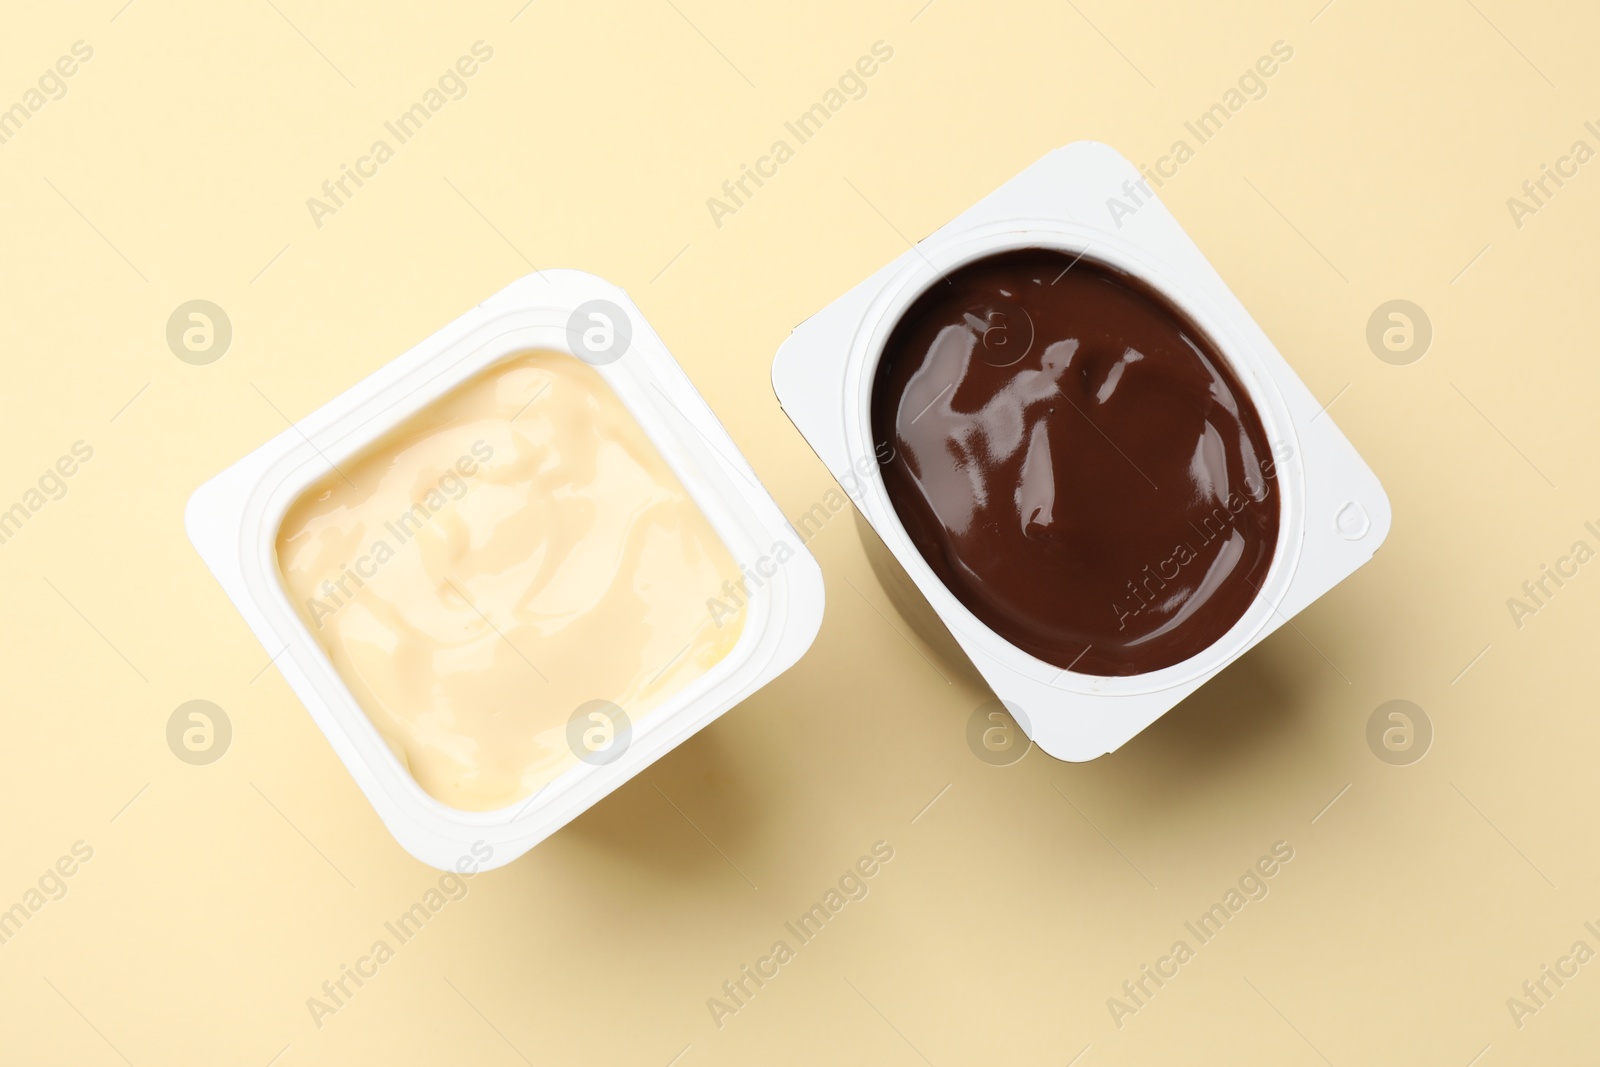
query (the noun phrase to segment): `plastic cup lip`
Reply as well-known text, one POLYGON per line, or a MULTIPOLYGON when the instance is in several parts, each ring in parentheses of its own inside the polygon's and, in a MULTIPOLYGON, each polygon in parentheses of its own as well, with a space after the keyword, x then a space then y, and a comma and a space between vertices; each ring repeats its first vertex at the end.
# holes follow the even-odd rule
POLYGON ((994 632, 944 586, 906 533, 875 464, 866 476, 860 506, 943 620, 963 642, 976 645, 1007 669, 1066 693, 1095 696, 1138 696, 1193 684, 1238 658, 1275 618, 1299 566, 1306 525, 1306 488, 1298 435, 1286 401, 1250 337, 1234 327, 1232 318, 1141 248, 1098 229, 1053 219, 1014 219, 939 232, 916 247, 919 254, 883 282, 857 326, 846 362, 842 395, 842 422, 849 455, 874 455, 870 411, 874 378, 887 338, 911 304, 948 272, 997 253, 1032 248, 1052 249, 1094 261, 1142 280, 1180 309, 1212 341, 1234 371, 1263 424, 1272 451, 1280 510, 1279 534, 1267 575, 1248 608, 1224 635, 1193 656, 1163 669, 1127 676, 1105 676, 1077 673, 1036 658, 994 632))

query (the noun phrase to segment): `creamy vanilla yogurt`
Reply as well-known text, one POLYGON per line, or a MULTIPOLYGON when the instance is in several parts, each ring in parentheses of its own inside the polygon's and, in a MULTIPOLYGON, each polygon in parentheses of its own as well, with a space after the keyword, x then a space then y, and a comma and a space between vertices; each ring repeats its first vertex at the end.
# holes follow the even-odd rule
POLYGON ((289 598, 363 710, 425 792, 455 809, 494 810, 515 803, 575 764, 565 729, 576 708, 595 700, 612 701, 635 720, 707 672, 730 652, 743 630, 743 615, 714 623, 706 605, 745 580, 728 549, 633 416, 593 368, 562 352, 527 351, 495 364, 399 425, 310 488, 289 508, 277 536, 277 562, 289 598))

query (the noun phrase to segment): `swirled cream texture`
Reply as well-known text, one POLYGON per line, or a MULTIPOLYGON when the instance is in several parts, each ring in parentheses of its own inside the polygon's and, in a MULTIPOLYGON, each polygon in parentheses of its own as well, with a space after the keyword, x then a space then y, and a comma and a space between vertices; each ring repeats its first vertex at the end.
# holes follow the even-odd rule
POLYGON ((459 810, 492 810, 518 802, 575 763, 566 724, 579 706, 600 699, 619 705, 633 722, 708 671, 732 649, 742 631, 743 615, 713 620, 706 604, 742 575, 730 553, 644 431, 594 369, 564 353, 532 351, 496 365, 433 403, 303 494, 288 511, 277 538, 277 556, 286 591, 363 710, 426 793, 459 810))

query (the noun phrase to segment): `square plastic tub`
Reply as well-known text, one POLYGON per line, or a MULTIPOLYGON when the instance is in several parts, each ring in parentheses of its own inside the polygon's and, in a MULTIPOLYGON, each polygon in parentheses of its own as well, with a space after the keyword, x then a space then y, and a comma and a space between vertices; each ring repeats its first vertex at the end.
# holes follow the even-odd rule
POLYGON ((1371 558, 1391 526, 1390 504, 1377 478, 1178 223, 1145 186, 1137 168, 1107 145, 1080 141, 1052 152, 799 326, 776 354, 772 382, 785 411, 837 479, 870 469, 857 500, 865 517, 1028 737, 1055 758, 1083 762, 1115 750, 1371 558), (1224 636, 1189 659, 1163 669, 1121 677, 1078 674, 1038 659, 993 632, 946 588, 909 538, 886 492, 878 465, 859 461, 874 454, 869 406, 877 363, 890 333, 911 302, 955 268, 1001 251, 1043 247, 1086 256, 1141 279, 1170 300, 1215 342, 1242 383, 1266 429, 1283 496, 1279 536, 1271 566, 1251 606, 1224 636), (1132 216, 1107 208, 1113 199, 1124 204, 1135 188, 1143 198, 1132 216))
POLYGON ((821 623, 824 596, 820 570, 714 415, 625 292, 577 270, 549 270, 520 279, 201 486, 188 502, 185 519, 190 539, 393 835, 416 859, 445 870, 468 856, 481 870, 503 865, 525 852, 793 664, 810 645, 821 623), (308 487, 418 411, 498 362, 533 348, 567 353, 593 366, 654 444, 742 569, 763 576, 751 586, 740 636, 732 650, 710 670, 626 726, 619 748, 596 760, 580 759, 533 795, 501 810, 481 812, 453 809, 425 792, 383 740, 289 600, 278 569, 275 541, 286 511, 308 487))

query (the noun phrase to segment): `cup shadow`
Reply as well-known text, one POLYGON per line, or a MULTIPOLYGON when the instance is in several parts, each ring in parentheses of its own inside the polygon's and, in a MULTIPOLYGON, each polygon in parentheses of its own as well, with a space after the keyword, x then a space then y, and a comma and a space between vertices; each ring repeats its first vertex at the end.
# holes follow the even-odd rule
MULTIPOLYGON (((1141 806, 1160 796, 1187 803, 1199 792, 1223 786, 1231 777, 1249 773, 1265 754, 1277 750, 1281 736, 1294 731, 1296 718, 1304 712, 1292 647, 1269 639, 1245 654, 1116 751, 1084 765, 1057 760, 1041 751, 1027 760, 1046 767, 1094 769, 1097 789, 1138 797, 1141 806)), ((995 696, 913 581, 859 510, 853 512, 864 552, 886 596, 909 627, 951 676, 962 678, 987 701, 995 696)))
MULTIPOLYGON (((1280 748, 1306 710, 1296 678, 1301 669, 1291 645, 1270 640, 1254 648, 1118 750, 1086 764, 1074 764, 1031 751, 1016 768, 1079 779, 1104 800, 1158 821, 1181 817, 1186 807, 1261 769, 1263 759, 1280 748)), ((762 872, 739 870, 738 859, 750 853, 769 823, 764 813, 771 798, 716 724, 691 738, 563 828, 541 851, 573 849, 627 875, 660 880, 681 890, 718 892, 762 872)), ((852 508, 857 532, 879 588, 911 639, 957 684, 966 683, 976 706, 994 699, 993 693, 901 565, 858 510, 852 508)), ((741 708, 759 715, 758 705, 782 688, 753 695, 741 708)))
POLYGON ((863 551, 885 597, 916 637, 937 662, 940 668, 953 682, 958 680, 979 693, 989 693, 988 685, 904 568, 860 511, 852 505, 854 523, 863 551))
POLYGON ((764 826, 762 793, 714 723, 662 757, 559 831, 542 849, 554 845, 588 854, 609 866, 625 867, 630 874, 683 887, 704 887, 712 892, 755 876, 740 867, 739 860, 761 836, 764 826))

